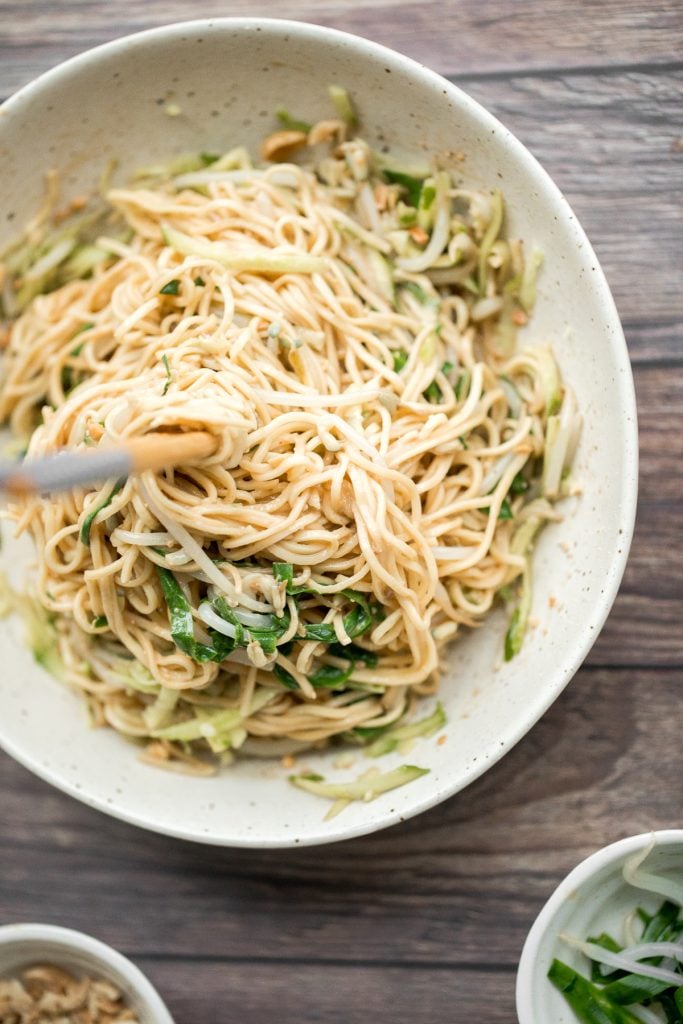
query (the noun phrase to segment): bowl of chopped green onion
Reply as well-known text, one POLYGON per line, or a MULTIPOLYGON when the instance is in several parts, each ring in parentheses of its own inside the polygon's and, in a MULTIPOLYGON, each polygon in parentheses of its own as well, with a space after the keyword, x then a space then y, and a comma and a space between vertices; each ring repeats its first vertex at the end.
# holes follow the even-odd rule
POLYGON ((524 944, 517 977, 516 1003, 520 1024, 676 1024, 683 1021, 683 830, 675 829, 642 834, 623 839, 594 853, 575 868, 556 889, 537 918, 524 944))

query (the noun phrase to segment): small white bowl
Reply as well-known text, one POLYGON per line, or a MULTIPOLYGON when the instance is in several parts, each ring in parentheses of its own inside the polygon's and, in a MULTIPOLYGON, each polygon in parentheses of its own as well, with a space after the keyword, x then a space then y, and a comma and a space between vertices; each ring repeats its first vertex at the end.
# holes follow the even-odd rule
POLYGON ((625 862, 655 840, 655 845, 647 861, 648 872, 680 877, 683 872, 683 828, 642 834, 623 839, 599 850, 580 863, 560 884, 542 909, 528 935, 524 945, 517 974, 516 1001, 519 1024, 576 1024, 577 1019, 560 993, 546 977, 553 959, 558 958, 586 975, 586 958, 558 937, 565 932, 584 940, 589 936, 605 931, 618 937, 624 918, 638 906, 653 910, 661 904, 663 898, 628 885, 621 874, 625 862))
POLYGON ((24 969, 35 963, 56 965, 78 976, 87 976, 108 981, 115 985, 124 997, 129 1007, 134 1010, 141 1024, 174 1024, 172 1017, 155 988, 135 965, 121 954, 102 942, 81 932, 62 927, 36 923, 20 923, 0 927, 0 978, 16 977, 24 969))

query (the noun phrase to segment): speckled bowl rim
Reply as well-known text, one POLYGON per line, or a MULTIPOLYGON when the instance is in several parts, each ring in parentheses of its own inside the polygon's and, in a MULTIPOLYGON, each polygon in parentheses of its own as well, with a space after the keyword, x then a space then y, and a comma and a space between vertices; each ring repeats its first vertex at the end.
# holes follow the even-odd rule
MULTIPOLYGON (((174 1024, 173 1018, 158 992, 142 971, 129 959, 107 944, 83 932, 61 926, 31 922, 0 925, 0 957, 3 947, 10 947, 22 943, 49 943, 64 949, 64 957, 68 960, 69 952, 86 954, 102 964, 103 974, 108 969, 124 978, 144 1007, 154 1024, 174 1024)), ((36 958, 29 956, 26 963, 36 962, 36 958)))
POLYGON ((600 302, 617 375, 616 387, 623 415, 621 421, 624 472, 623 487, 624 500, 619 512, 619 545, 615 545, 611 568, 600 594, 578 632, 572 654, 554 668, 551 681, 544 682, 543 699, 536 699, 530 711, 519 720, 488 758, 470 764, 466 771, 405 808, 378 812, 372 818, 348 827, 341 818, 336 831, 313 831, 297 838, 253 838, 245 834, 229 838, 201 834, 180 825, 166 825, 117 807, 82 791, 66 778, 56 776, 36 758, 17 748, 5 737, 0 738, 0 747, 32 772, 79 801, 126 822, 159 833, 211 845, 260 848, 276 848, 325 844, 376 832, 427 811, 467 787, 508 753, 548 710, 579 668, 602 628, 616 596, 626 566, 635 522, 638 482, 638 432, 634 384, 625 339, 614 301, 596 254, 568 202, 539 162, 509 130, 468 94, 419 62, 377 43, 352 34, 306 22, 267 18, 211 18, 174 23, 115 39, 73 57, 39 76, 8 99, 0 110, 8 115, 55 81, 98 62, 103 55, 109 56, 154 40, 178 38, 189 31, 266 31, 272 34, 337 44, 360 51, 370 60, 406 70, 429 87, 438 88, 486 132, 498 133, 511 158, 523 170, 553 205, 563 221, 571 221, 574 237, 594 266, 593 285, 600 302))
MULTIPOLYGON (((534 1018, 534 994, 537 981, 537 961, 542 940, 551 927, 560 907, 568 900, 575 897, 590 878, 609 865, 615 868, 627 857, 640 851, 654 839, 659 847, 679 844, 683 847, 683 829, 666 829, 637 834, 614 842, 598 850, 579 863, 564 879, 554 891, 541 910, 528 934, 523 947, 518 968, 516 984, 516 1005, 519 1024, 543 1024, 534 1018)), ((549 985, 544 974, 541 981, 549 985)))

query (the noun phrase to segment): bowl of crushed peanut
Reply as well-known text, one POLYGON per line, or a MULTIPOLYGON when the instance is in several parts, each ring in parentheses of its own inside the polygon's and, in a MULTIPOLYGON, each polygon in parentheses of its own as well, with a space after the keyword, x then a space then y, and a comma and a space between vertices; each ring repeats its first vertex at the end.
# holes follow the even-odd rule
POLYGON ((57 926, 34 923, 20 923, 0 927, 0 1024, 144 1024, 173 1024, 172 1017, 155 988, 140 970, 126 957, 102 942, 81 932, 57 926))

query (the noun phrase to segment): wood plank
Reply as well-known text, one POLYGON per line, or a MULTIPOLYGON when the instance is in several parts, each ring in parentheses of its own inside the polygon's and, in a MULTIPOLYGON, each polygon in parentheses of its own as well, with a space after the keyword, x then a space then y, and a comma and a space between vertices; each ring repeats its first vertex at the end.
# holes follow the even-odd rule
POLYGON ((638 404, 641 464, 638 514, 631 553, 620 592, 610 617, 588 659, 590 664, 630 665, 637 664, 683 665, 683 633, 680 628, 680 610, 683 597, 683 554, 680 543, 683 528, 683 370, 672 367, 635 365, 635 379, 638 404))
MULTIPOLYGON (((315 22, 368 37, 407 54, 445 74, 487 74, 521 70, 633 63, 669 62, 682 52, 683 23, 678 0, 661 0, 647 7, 641 0, 557 0, 541 5, 535 0, 517 0, 514 6, 491 0, 459 0, 458 4, 431 0, 269 0, 267 15, 315 22)), ((121 35, 192 17, 254 16, 251 0, 205 0, 191 9, 183 0, 153 0, 142 5, 135 0, 117 0, 116 5, 98 0, 79 0, 66 4, 47 3, 42 0, 4 0, 2 17, 4 44, 0 95, 6 95, 64 58, 121 35)))
POLYGON ((683 335, 683 293, 680 270, 683 253, 683 151, 679 148, 683 133, 683 70, 658 73, 553 74, 540 77, 519 76, 503 82, 464 80, 461 84, 521 139, 544 166, 567 197, 592 242, 611 286, 622 319, 642 326, 631 338, 635 358, 639 358, 643 324, 673 324, 658 352, 656 347, 662 328, 645 340, 645 352, 666 356, 677 346, 680 358, 683 335))
POLYGON ((513 969, 531 922, 558 881, 591 850, 631 833, 670 826, 683 815, 683 795, 680 784, 680 672, 663 670, 582 670, 538 725, 502 761, 461 794, 437 808, 387 832, 331 847, 289 851, 230 851, 192 845, 142 832, 103 816, 57 793, 5 757, 0 757, 0 783, 3 793, 3 840, 0 849, 0 921, 38 918, 91 930, 131 954, 218 958, 222 963, 311 961, 378 964, 439 964, 462 968, 489 963, 513 969))
POLYGON ((666 363, 670 367, 683 362, 683 323, 679 320, 657 322, 654 318, 649 321, 626 319, 622 316, 622 320, 630 357, 632 364, 644 362, 650 363, 657 362, 666 363))
POLYGON ((453 1021, 457 1024, 485 1019, 487 1024, 511 1024, 515 1020, 514 1001, 515 976, 513 972, 441 970, 425 968, 346 966, 303 963, 283 965, 199 963, 184 960, 162 961, 145 958, 137 961, 162 992, 175 1019, 183 1024, 204 1024, 208 1021, 233 1021, 248 1024, 322 1024, 326 1022, 365 1024, 370 1020, 380 1024, 413 1024, 426 1022, 453 1021), (486 1018, 481 1017, 483 1003, 486 1007, 486 1018))

